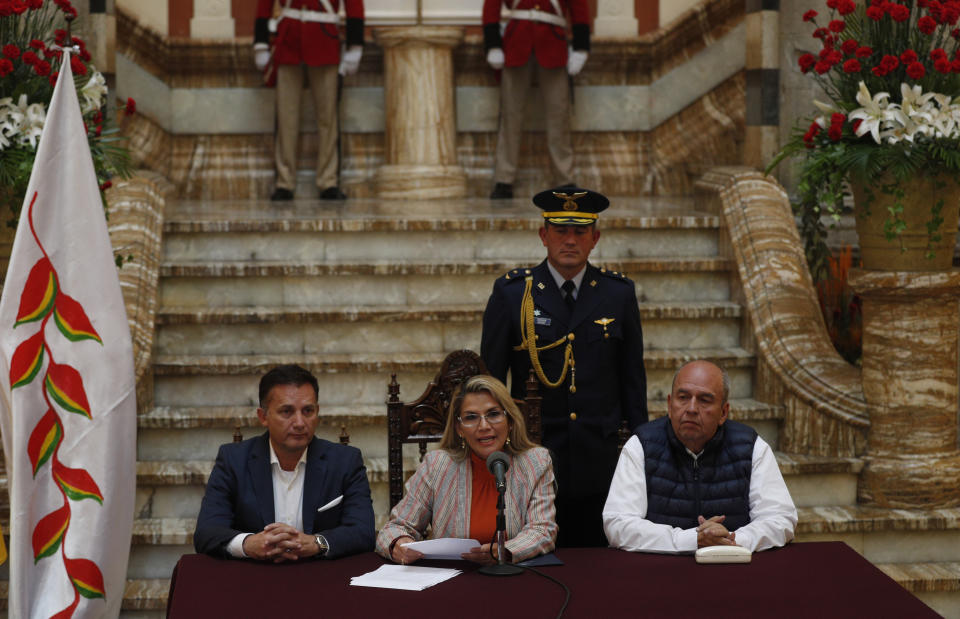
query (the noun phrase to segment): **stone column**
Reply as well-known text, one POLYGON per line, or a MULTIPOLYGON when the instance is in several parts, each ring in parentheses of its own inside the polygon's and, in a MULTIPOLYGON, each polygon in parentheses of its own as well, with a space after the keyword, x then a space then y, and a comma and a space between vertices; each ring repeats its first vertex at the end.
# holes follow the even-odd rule
POLYGON ((636 37, 638 33, 638 21, 636 17, 634 0, 597 0, 597 14, 594 21, 594 37, 636 37))
POLYGON ((464 170, 457 163, 452 49, 462 40, 465 31, 460 27, 435 27, 412 26, 375 29, 374 35, 384 52, 385 123, 386 127, 385 162, 376 175, 378 197, 393 199, 435 199, 460 198, 466 196, 466 178, 464 170))
POLYGON ((849 277, 850 285, 863 299, 863 388, 870 418, 866 463, 858 489, 859 500, 884 507, 905 508, 934 508, 960 505, 960 452, 958 448, 958 332, 960 316, 960 271, 932 272, 890 272, 853 269, 849 277))
POLYGON ((778 10, 768 8, 767 4, 758 0, 749 0, 746 5, 746 48, 745 63, 746 85, 746 127, 744 149, 744 164, 761 170, 772 160, 779 148, 779 116, 778 99, 780 95, 779 34, 780 23, 778 10))

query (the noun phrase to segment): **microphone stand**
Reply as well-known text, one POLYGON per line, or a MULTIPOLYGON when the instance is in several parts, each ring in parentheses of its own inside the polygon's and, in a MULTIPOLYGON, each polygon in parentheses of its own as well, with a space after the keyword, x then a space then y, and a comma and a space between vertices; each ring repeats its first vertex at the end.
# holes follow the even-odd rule
POLYGON ((512 576, 522 574, 524 570, 517 566, 505 563, 505 516, 504 512, 505 508, 505 485, 498 485, 498 494, 496 524, 496 533, 495 537, 498 549, 498 564, 481 567, 478 571, 482 574, 490 576, 512 576))

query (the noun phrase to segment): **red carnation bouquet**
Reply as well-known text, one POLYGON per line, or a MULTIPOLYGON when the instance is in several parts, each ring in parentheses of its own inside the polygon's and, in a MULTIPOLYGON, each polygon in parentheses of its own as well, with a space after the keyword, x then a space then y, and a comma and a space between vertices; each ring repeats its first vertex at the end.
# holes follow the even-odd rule
MULTIPOLYGON (((827 276, 829 252, 825 244, 826 230, 820 218, 823 213, 839 219, 850 176, 870 180, 888 172, 901 181, 919 171, 960 176, 960 0, 865 0, 827 0, 822 8, 807 10, 802 19, 810 25, 814 49, 797 57, 799 69, 820 85, 828 101, 811 101, 818 113, 797 126, 790 140, 767 168, 768 172, 786 158, 797 157, 800 166, 796 208, 812 274, 817 281, 827 276)), ((888 240, 894 240, 903 227, 895 211, 885 225, 888 240)), ((931 235, 937 230, 937 213, 931 214, 931 235)))
POLYGON ((63 54, 60 48, 71 45, 76 48, 70 60, 96 172, 103 184, 113 175, 129 176, 129 161, 126 150, 118 142, 117 129, 104 127, 106 120, 107 87, 104 77, 91 63, 92 58, 83 39, 68 36, 67 22, 77 17, 77 11, 68 0, 0 0, 0 207, 8 206, 12 215, 7 223, 14 227, 24 197, 51 96, 58 77, 63 54))

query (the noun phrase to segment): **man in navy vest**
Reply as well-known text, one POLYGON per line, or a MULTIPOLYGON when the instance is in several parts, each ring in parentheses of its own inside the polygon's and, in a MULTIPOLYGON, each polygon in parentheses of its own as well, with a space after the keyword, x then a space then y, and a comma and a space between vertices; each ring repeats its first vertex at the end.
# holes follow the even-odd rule
POLYGON ((728 420, 729 379, 725 371, 708 361, 694 361, 683 366, 676 374, 668 401, 668 416, 641 426, 623 448, 603 512, 604 530, 611 546, 625 550, 670 553, 694 552, 699 547, 718 545, 738 545, 754 551, 782 546, 793 539, 798 514, 769 445, 749 426, 728 420))

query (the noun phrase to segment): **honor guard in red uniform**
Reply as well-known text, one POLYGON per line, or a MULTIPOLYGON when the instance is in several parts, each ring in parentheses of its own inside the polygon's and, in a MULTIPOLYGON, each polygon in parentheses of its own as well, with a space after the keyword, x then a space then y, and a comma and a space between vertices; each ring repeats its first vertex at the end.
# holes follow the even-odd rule
POLYGON ((561 183, 573 183, 573 156, 570 134, 570 86, 568 76, 578 75, 587 59, 590 43, 589 10, 587 0, 483 0, 484 44, 488 62, 493 69, 502 69, 500 119, 492 199, 512 198, 523 122, 523 110, 532 76, 536 72, 544 108, 548 149, 555 174, 561 183), (501 33, 501 12, 504 5, 509 11, 509 20, 501 33), (571 23, 572 49, 568 51, 567 24, 571 23))
POLYGON ((357 72, 362 54, 364 19, 363 0, 258 0, 254 40, 254 54, 257 68, 275 74, 276 85, 277 135, 275 149, 277 180, 271 200, 291 200, 296 184, 296 164, 300 119, 300 95, 306 80, 309 84, 316 112, 318 150, 316 170, 316 181, 320 199, 341 200, 347 198, 338 185, 337 119, 338 65, 341 76, 357 72), (346 49, 341 55, 339 8, 345 3, 346 21, 346 49), (274 31, 275 35, 272 52, 267 42, 274 31))

